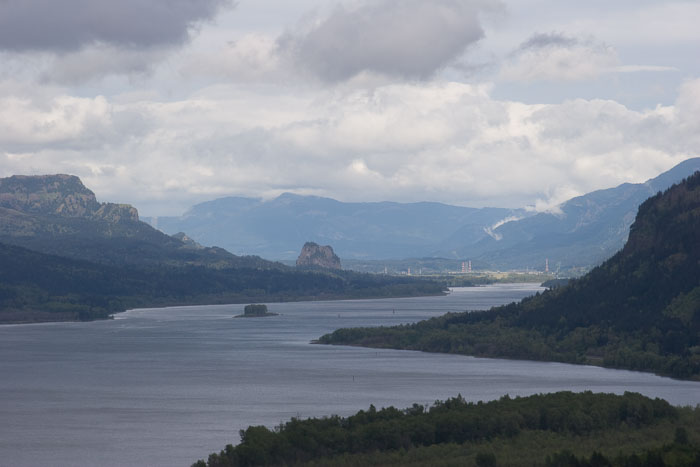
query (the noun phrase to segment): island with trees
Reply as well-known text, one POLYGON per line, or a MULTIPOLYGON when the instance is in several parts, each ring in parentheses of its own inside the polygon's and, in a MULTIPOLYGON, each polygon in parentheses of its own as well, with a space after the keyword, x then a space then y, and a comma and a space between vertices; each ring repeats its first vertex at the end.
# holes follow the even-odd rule
POLYGON ((269 312, 266 304, 249 304, 244 307, 244 314, 235 316, 235 318, 247 318, 264 317, 275 316, 280 315, 277 313, 269 312))

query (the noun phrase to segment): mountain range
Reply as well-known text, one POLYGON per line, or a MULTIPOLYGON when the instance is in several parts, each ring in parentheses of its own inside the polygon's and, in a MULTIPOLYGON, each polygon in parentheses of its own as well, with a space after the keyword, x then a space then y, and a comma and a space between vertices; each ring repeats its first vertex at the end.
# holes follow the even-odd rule
POLYGON ((644 183, 633 184, 625 183, 614 188, 599 190, 566 201, 553 211, 540 213, 517 221, 505 223, 492 231, 493 235, 483 239, 475 245, 464 245, 455 249, 463 256, 472 253, 476 259, 488 262, 492 267, 503 269, 528 267, 544 268, 545 257, 549 259, 550 269, 569 269, 579 267, 587 268, 599 264, 623 247, 628 237, 630 225, 634 221, 639 205, 650 197, 700 170, 700 158, 692 158, 679 164, 670 170, 644 183))
POLYGON ((443 258, 455 260, 471 260, 478 269, 544 269, 546 258, 552 270, 589 269, 610 256, 624 244, 638 207, 645 199, 700 170, 700 158, 693 158, 644 183, 626 183, 613 188, 595 191, 569 200, 550 211, 537 213, 527 209, 473 208, 426 202, 418 203, 346 203, 327 198, 286 193, 272 200, 236 197, 226 197, 196 205, 182 216, 144 219, 164 232, 172 234, 183 231, 203 245, 217 245, 237 253, 254 254, 277 260, 291 260, 296 258, 299 244, 309 241, 332 245, 337 254, 350 265, 359 269, 373 270, 362 262, 409 258, 443 258))
POLYGON ((488 236, 483 229, 505 218, 526 215, 526 211, 497 208, 484 208, 480 209, 427 202, 413 203, 380 202, 366 203, 346 203, 328 198, 285 193, 274 199, 266 201, 254 198, 228 197, 199 204, 180 217, 143 218, 154 226, 167 233, 185 232, 199 243, 220 246, 232 252, 252 254, 279 260, 291 260, 297 258, 299 245, 307 241, 331 245, 341 258, 366 259, 399 258, 432 255, 449 229, 464 231, 464 239, 475 243, 488 236))

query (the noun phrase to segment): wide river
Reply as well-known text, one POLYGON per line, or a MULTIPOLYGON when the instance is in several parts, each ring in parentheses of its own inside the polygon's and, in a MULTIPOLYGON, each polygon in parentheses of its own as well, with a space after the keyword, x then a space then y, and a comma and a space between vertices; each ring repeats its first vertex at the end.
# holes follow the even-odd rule
POLYGON ((390 325, 415 321, 453 311, 481 309, 517 300, 542 289, 532 284, 507 284, 454 290, 445 297, 272 304, 268 307, 280 316, 251 319, 232 319, 242 312, 243 305, 186 307, 134 310, 118 315, 114 321, 6 326, 0 328, 0 465, 15 466, 134 466, 185 466, 238 440, 238 431, 252 424, 275 425, 294 416, 348 415, 369 405, 407 407, 415 402, 425 404, 460 394, 469 400, 490 400, 506 394, 521 395, 562 390, 615 392, 636 391, 680 405, 700 404, 700 383, 678 381, 643 373, 562 364, 489 359, 415 352, 314 345, 309 341, 340 327, 390 325))

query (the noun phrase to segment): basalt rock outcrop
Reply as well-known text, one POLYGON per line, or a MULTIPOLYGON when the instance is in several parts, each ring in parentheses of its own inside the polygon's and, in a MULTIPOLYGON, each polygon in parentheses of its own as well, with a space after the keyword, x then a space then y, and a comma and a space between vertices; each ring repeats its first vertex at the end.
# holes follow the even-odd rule
POLYGON ((307 242, 303 247, 299 256, 296 262, 297 267, 333 269, 341 269, 341 264, 340 259, 334 252, 331 246, 321 246, 313 242, 307 242))

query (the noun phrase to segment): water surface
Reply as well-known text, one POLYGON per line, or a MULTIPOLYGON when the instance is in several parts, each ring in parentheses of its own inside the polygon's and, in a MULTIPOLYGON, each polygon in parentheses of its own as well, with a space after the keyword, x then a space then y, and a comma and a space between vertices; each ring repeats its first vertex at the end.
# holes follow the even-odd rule
POLYGON ((0 421, 0 465, 185 466, 238 439, 238 430, 256 424, 273 426, 294 416, 348 415, 373 404, 378 407, 393 405, 401 408, 461 394, 468 400, 490 400, 506 394, 521 395, 562 390, 620 392, 631 390, 679 404, 700 404, 700 383, 678 381, 643 373, 552 363, 483 359, 453 355, 334 346, 309 345, 309 341, 343 326, 386 325, 412 322, 448 312, 481 309, 516 300, 542 289, 533 284, 509 284, 455 290, 446 297, 269 304, 269 309, 280 316, 233 320, 232 316, 242 313, 243 305, 185 307, 128 311, 112 321, 8 326, 0 327, 0 421))

